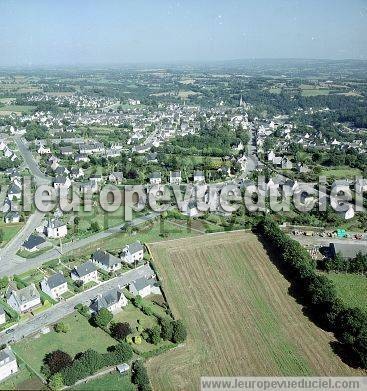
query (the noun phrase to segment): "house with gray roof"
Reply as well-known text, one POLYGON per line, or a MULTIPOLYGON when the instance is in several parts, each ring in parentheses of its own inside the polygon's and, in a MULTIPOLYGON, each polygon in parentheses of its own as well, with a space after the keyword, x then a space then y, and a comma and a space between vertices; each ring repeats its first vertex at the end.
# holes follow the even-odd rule
POLYGON ((99 312, 103 307, 114 313, 118 312, 129 303, 128 302, 121 289, 112 289, 99 295, 91 301, 90 309, 94 312, 99 312))
POLYGON ((11 290, 8 295, 7 302, 13 309, 19 313, 22 313, 30 311, 41 304, 40 296, 38 291, 33 283, 32 284, 21 289, 17 290, 11 290))
POLYGON ((139 242, 134 242, 136 243, 129 244, 124 247, 122 251, 121 256, 122 260, 127 263, 132 264, 136 263, 143 260, 144 256, 144 249, 143 245, 139 242))
POLYGON ((154 185, 158 185, 162 183, 162 179, 161 174, 160 172, 154 172, 150 174, 149 181, 150 179, 150 184, 154 185))
POLYGON ((48 244, 45 239, 41 235, 31 234, 28 239, 22 244, 22 248, 30 252, 36 251, 48 245, 48 244))
POLYGON ((152 294, 161 294, 161 291, 159 286, 155 275, 153 274, 154 275, 146 276, 142 277, 130 283, 128 288, 132 295, 136 296, 138 295, 144 298, 144 297, 148 296, 152 294))
POLYGON ((67 282, 63 274, 59 273, 55 273, 49 277, 45 277, 41 282, 41 287, 42 291, 49 295, 51 297, 56 300, 57 299, 63 294, 68 291, 68 287, 67 282))
POLYGON ((110 272, 118 270, 121 268, 121 259, 105 251, 98 249, 97 251, 92 254, 92 262, 98 267, 110 272))
POLYGON ((181 171, 172 171, 174 172, 170 172, 170 184, 180 185, 182 181, 181 171))
POLYGON ((92 281, 97 282, 98 282, 98 274, 96 266, 91 262, 93 261, 88 261, 79 266, 76 266, 71 272, 71 277, 74 281, 78 281, 84 284, 92 281))
POLYGON ((0 381, 4 380, 4 379, 18 371, 18 367, 17 362, 15 356, 10 347, 7 347, 1 350, 0 351, 0 381))

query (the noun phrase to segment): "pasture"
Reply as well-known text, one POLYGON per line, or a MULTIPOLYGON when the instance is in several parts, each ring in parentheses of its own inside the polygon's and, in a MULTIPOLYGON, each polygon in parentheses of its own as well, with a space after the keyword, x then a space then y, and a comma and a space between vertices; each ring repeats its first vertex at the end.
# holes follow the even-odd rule
POLYGON ((166 296, 175 317, 183 320, 187 324, 188 338, 185 344, 148 361, 147 366, 154 389, 177 390, 198 390, 201 376, 258 376, 351 375, 358 374, 340 360, 330 346, 333 336, 320 329, 303 314, 302 308, 288 293, 289 284, 273 264, 256 236, 246 231, 236 231, 150 244, 149 248, 166 296))

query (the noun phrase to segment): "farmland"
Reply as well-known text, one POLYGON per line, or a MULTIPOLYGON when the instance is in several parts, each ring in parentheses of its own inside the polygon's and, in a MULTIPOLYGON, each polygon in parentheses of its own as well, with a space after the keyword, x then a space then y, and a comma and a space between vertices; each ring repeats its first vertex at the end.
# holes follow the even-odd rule
POLYGON ((201 236, 200 240, 189 238, 151 244, 150 249, 167 298, 175 317, 183 319, 189 332, 188 340, 185 345, 152 359, 148 363, 148 371, 155 389, 198 389, 200 376, 263 375, 351 375, 356 373, 339 359, 333 352, 330 345, 332 336, 320 329, 305 317, 301 308, 288 293, 289 284, 271 262, 262 245, 253 234, 242 231, 201 236))

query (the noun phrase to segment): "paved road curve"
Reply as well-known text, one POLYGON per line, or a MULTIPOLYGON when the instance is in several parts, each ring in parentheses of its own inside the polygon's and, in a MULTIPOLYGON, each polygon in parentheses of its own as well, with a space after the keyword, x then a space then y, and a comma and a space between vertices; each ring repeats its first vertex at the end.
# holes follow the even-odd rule
POLYGON ((57 322, 74 312, 74 308, 78 303, 90 304, 90 300, 94 298, 98 295, 110 289, 116 288, 128 285, 129 283, 138 279, 148 274, 151 269, 148 264, 147 264, 135 269, 131 270, 118 277, 116 277, 89 290, 76 295, 68 300, 60 302, 43 312, 37 315, 25 322, 13 327, 13 331, 7 334, 5 331, 0 334, 0 344, 5 344, 18 341, 25 337, 36 333, 44 327, 57 322))

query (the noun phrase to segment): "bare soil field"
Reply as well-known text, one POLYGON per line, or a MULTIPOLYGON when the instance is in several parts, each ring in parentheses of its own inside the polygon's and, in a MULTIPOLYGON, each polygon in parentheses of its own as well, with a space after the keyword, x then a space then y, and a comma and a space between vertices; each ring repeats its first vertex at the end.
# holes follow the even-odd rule
POLYGON ((270 376, 333 375, 360 375, 365 373, 348 367, 333 351, 330 344, 334 337, 317 327, 302 313, 302 308, 288 293, 289 284, 273 264, 256 236, 246 231, 235 232, 220 233, 151 244, 149 248, 165 293, 174 315, 186 323, 189 335, 184 345, 149 360, 147 364, 149 374, 154 390, 196 390, 200 388, 200 376, 240 376, 266 375, 270 376))

